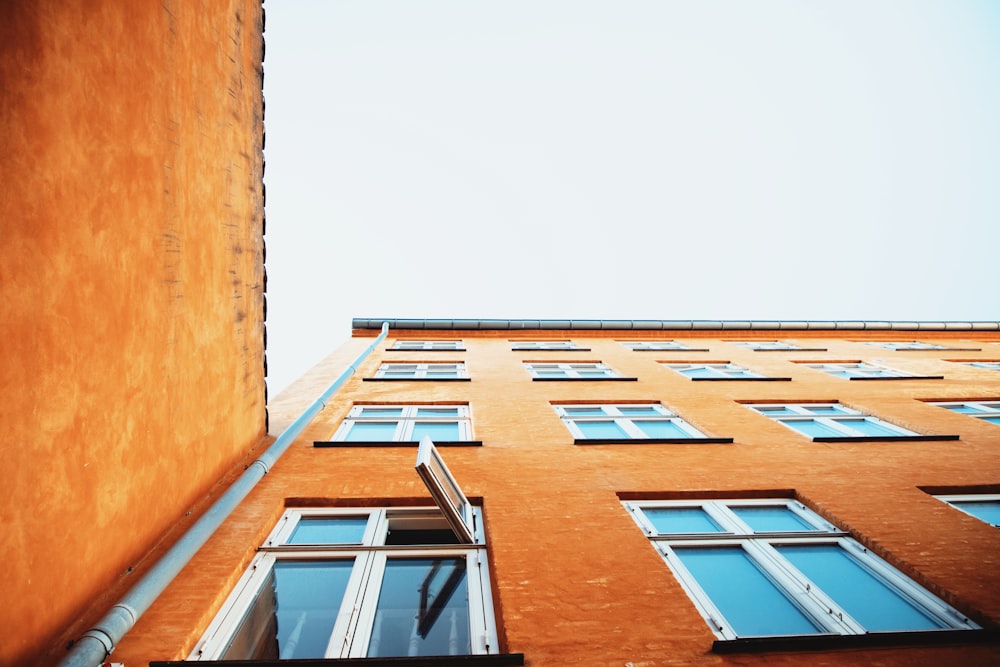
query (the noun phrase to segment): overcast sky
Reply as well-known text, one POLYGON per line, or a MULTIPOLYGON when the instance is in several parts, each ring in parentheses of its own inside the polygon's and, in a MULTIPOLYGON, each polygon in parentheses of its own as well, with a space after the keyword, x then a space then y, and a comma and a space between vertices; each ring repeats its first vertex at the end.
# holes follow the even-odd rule
POLYGON ((265 69, 269 390, 273 396, 349 337, 351 317, 416 317, 685 319, 998 320, 1000 311, 1000 3, 993 0, 869 0, 822 2, 795 0, 267 0, 265 69))

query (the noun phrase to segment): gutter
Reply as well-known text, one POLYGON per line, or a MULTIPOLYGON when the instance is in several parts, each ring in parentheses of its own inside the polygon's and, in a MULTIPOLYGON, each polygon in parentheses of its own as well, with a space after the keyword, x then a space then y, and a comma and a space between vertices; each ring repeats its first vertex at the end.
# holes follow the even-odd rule
POLYGON ((315 416, 326 406, 326 401, 356 372, 357 366, 388 336, 389 322, 382 322, 380 334, 302 414, 282 432, 271 446, 245 470, 242 474, 147 573, 89 630, 74 643, 68 654, 60 663, 60 667, 97 667, 103 663, 123 637, 190 560, 265 475, 315 416))
POLYGON ((354 330, 378 329, 386 322, 392 329, 427 330, 644 330, 648 331, 671 330, 785 330, 890 331, 1000 331, 1000 321, 952 321, 942 322, 920 321, 819 321, 767 320, 763 321, 745 320, 630 320, 572 319, 420 319, 354 318, 351 325, 354 330))

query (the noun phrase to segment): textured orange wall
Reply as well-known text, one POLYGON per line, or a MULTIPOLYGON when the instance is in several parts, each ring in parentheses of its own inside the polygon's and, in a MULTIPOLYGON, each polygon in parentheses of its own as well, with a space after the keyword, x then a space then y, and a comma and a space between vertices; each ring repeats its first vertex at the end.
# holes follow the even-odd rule
MULTIPOLYGON (((711 653, 714 636, 667 567, 620 504, 618 493, 733 493, 792 488, 803 501, 984 625, 995 627, 1000 620, 1000 531, 950 508, 918 489, 918 485, 1000 484, 1000 427, 915 400, 921 398, 1000 397, 1000 374, 942 361, 949 358, 1000 359, 1000 335, 960 334, 919 337, 982 348, 981 352, 890 352, 852 340, 913 340, 913 334, 863 334, 838 340, 828 334, 721 336, 719 331, 597 337, 593 334, 394 331, 328 405, 124 641, 114 656, 128 664, 187 656, 290 498, 337 505, 428 497, 413 469, 415 448, 313 448, 311 442, 329 438, 354 401, 414 402, 457 401, 471 404, 474 434, 484 446, 442 449, 447 463, 469 496, 482 497, 502 649, 525 654, 528 666, 697 664, 702 665, 994 665, 997 644, 727 655, 711 653), (558 400, 659 400, 711 435, 735 437, 734 444, 695 444, 576 446, 550 405, 558 400), (837 443, 814 443, 734 402, 743 399, 838 399, 924 433, 961 434, 960 441, 837 443), (945 380, 849 382, 791 363, 791 359, 882 359, 892 367, 945 375, 945 380), (542 358, 554 360, 600 359, 638 382, 531 382, 521 361, 542 358), (472 382, 364 382, 384 360, 465 360, 472 382), (665 359, 728 359, 769 375, 792 376, 792 382, 693 382, 658 365, 665 359), (631 352, 615 341, 620 338, 687 338, 710 352, 631 352), (466 352, 382 352, 396 337, 415 339, 463 338, 466 352), (806 346, 828 347, 828 352, 752 352, 724 342, 753 338, 799 340, 806 346), (574 339, 592 350, 584 352, 513 352, 507 339, 574 339)), ((273 401, 274 412, 291 415, 307 405, 372 339, 357 337, 273 401)))
POLYGON ((126 570, 264 436, 262 201, 262 10, 254 0, 127 2, 116 0, 12 0, 5 2, 0 30, 0 374, 3 467, 0 473, 0 543, 5 575, 0 605, 0 664, 28 664, 68 626, 90 613, 97 595, 127 584, 126 570))

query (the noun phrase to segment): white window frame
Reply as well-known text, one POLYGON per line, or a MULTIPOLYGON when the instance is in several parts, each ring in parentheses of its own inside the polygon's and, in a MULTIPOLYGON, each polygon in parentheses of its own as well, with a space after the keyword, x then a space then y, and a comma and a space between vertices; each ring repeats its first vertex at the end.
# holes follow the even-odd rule
POLYGON ((465 362, 433 362, 429 363, 417 362, 383 362, 375 373, 374 378, 378 379, 406 381, 416 379, 439 380, 464 379, 468 377, 465 362), (442 377, 429 377, 430 373, 439 372, 446 367, 454 371, 453 375, 442 377), (394 376, 404 368, 409 369, 411 374, 405 376, 394 376))
POLYGON ((660 362, 662 366, 694 380, 746 380, 765 379, 765 376, 733 363, 684 363, 660 362), (709 378, 689 376, 685 371, 709 371, 714 377, 709 378))
POLYGON ((462 340, 396 340, 393 346, 390 350, 395 351, 463 351, 462 340))
POLYGON ((916 375, 864 362, 834 362, 832 363, 803 363, 802 365, 812 369, 849 380, 880 378, 896 378, 901 379, 922 377, 916 375))
POLYGON ((668 351, 677 350, 694 351, 685 344, 672 340, 668 341, 618 341, 625 347, 634 351, 668 351))
POLYGON ((849 536, 797 501, 790 499, 727 499, 709 500, 623 501, 623 505, 667 564, 715 635, 722 640, 742 639, 685 566, 674 550, 685 547, 739 547, 771 581, 779 592, 822 630, 799 636, 846 635, 866 634, 866 629, 777 551, 776 546, 811 544, 835 544, 844 550, 863 567, 947 629, 979 629, 978 625, 882 560, 849 536), (659 533, 643 511, 655 508, 698 508, 703 510, 723 529, 720 533, 659 533), (755 532, 732 511, 732 507, 786 507, 816 530, 755 532))
POLYGON ((934 495, 935 498, 964 513, 988 525, 995 527, 1000 527, 1000 524, 993 524, 978 516, 968 511, 962 507, 962 503, 991 502, 1000 502, 1000 494, 979 493, 981 494, 956 494, 934 495))
POLYGON ((1000 418, 1000 400, 988 400, 984 401, 928 401, 929 404, 944 408, 959 414, 966 416, 984 420, 989 419, 1000 418), (954 409, 960 407, 971 407, 977 410, 977 412, 959 412, 954 409))
POLYGON ((535 379, 579 379, 590 380, 608 378, 621 378, 615 371, 602 362, 566 362, 562 363, 544 362, 523 362, 526 370, 535 379), (562 372, 562 376, 541 375, 540 370, 558 370, 562 372), (585 376, 580 374, 581 371, 604 371, 602 376, 585 376))
POLYGON ((893 342, 867 342, 868 345, 882 348, 894 351, 919 350, 944 350, 949 349, 942 345, 912 341, 907 342, 903 341, 897 341, 893 342))
POLYGON ((782 341, 776 340, 774 341, 729 341, 734 345, 756 351, 768 351, 772 350, 776 351, 801 350, 802 348, 796 345, 782 341))
POLYGON ((746 406, 767 417, 784 425, 804 437, 813 437, 791 426, 794 422, 814 421, 842 433, 845 438, 864 438, 877 439, 884 436, 873 435, 851 428, 848 423, 861 419, 898 433, 898 436, 920 436, 917 433, 838 403, 810 403, 806 404, 746 404, 746 406), (839 415, 819 414, 811 411, 820 408, 835 408, 841 411, 839 415), (767 409, 787 409, 797 414, 791 415, 769 414, 767 409))
POLYGON ((959 362, 976 368, 980 368, 997 372, 1000 372, 1000 361, 962 361, 964 362, 959 362))
POLYGON ((588 351, 588 348, 581 347, 571 340, 562 340, 558 341, 511 341, 511 351, 542 351, 546 350, 559 351, 588 351))
MULTIPOLYGON (((470 407, 466 404, 375 405, 367 404, 353 406, 333 435, 332 441, 345 441, 355 425, 366 423, 395 423, 395 431, 390 441, 413 442, 412 434, 417 423, 456 423, 459 431, 458 441, 468 441, 472 439, 471 416, 470 407), (419 410, 452 409, 457 410, 457 416, 419 416, 419 410), (365 411, 382 410, 401 410, 401 416, 364 415, 365 411)), ((360 440, 355 442, 364 443, 360 440)))
POLYGON ((194 661, 218 659, 261 593, 262 588, 269 579, 275 563, 283 559, 324 561, 353 560, 352 570, 327 647, 325 658, 358 658, 366 656, 373 637, 375 616, 386 564, 391 559, 447 557, 465 557, 465 573, 469 598, 469 635, 472 655, 498 654, 498 641, 481 509, 470 504, 429 440, 425 437, 417 461, 418 472, 430 457, 431 481, 420 473, 437 502, 441 493, 450 498, 456 490, 462 500, 458 513, 467 535, 457 535, 463 543, 395 546, 385 545, 392 522, 422 527, 452 525, 450 502, 434 507, 354 508, 297 508, 287 510, 273 529, 187 659, 194 661), (361 542, 348 544, 288 544, 289 539, 301 520, 312 517, 368 517, 361 542))
POLYGON ((668 410, 661 404, 636 403, 632 404, 621 403, 619 404, 558 404, 553 407, 576 440, 590 440, 579 427, 577 422, 601 422, 612 421, 627 434, 621 439, 638 440, 647 440, 652 439, 634 422, 672 422, 688 435, 688 439, 695 440, 708 438, 676 414, 668 410), (657 412, 657 416, 624 415, 621 409, 631 407, 652 408, 657 412), (566 410, 575 408, 598 409, 604 410, 604 415, 586 416, 569 415, 566 410))

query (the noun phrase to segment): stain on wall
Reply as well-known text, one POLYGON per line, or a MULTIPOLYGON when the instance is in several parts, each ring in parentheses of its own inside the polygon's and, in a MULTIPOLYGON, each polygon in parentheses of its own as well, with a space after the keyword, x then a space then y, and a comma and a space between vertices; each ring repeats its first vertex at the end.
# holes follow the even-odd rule
POLYGON ((263 313, 263 13, 259 0, 129 3, 112 0, 19 0, 6 3, 0 34, 0 385, 3 389, 0 488, 0 549, 5 561, 5 586, 0 621, 9 631, 0 648, 0 664, 29 664, 70 628, 103 609, 92 609, 100 595, 128 587, 131 567, 265 437, 263 313))

